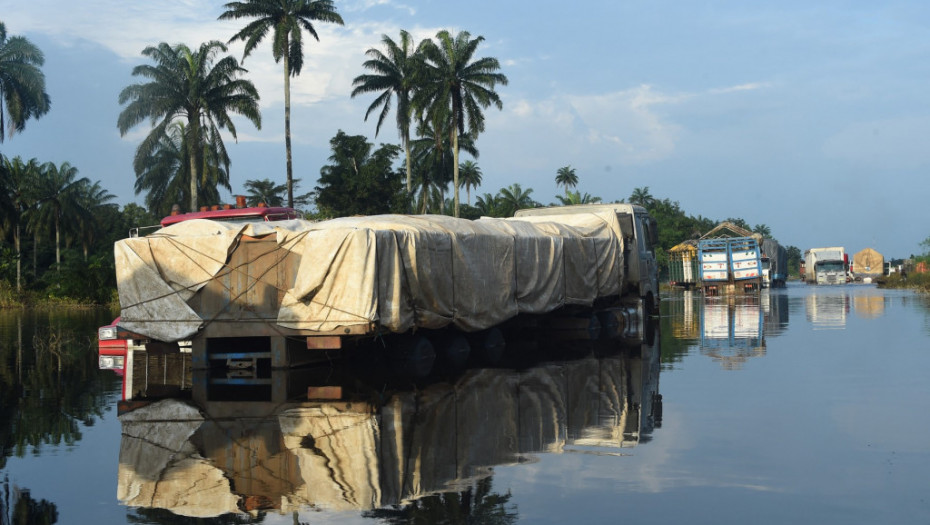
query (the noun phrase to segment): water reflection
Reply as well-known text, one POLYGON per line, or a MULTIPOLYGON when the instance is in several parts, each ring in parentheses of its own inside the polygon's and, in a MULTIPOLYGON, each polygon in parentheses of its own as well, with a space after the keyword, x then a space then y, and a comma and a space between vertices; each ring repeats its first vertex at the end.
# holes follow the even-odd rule
POLYGON ((845 328, 848 314, 850 310, 850 296, 844 292, 840 293, 834 293, 813 291, 806 296, 806 318, 813 325, 815 330, 822 329, 841 329, 845 328))
POLYGON ((699 348, 701 353, 717 361, 726 369, 740 369, 749 358, 764 356, 766 351, 765 337, 779 335, 787 329, 789 321, 789 304, 787 291, 767 289, 757 294, 736 294, 720 296, 706 296, 688 291, 670 297, 668 301, 669 323, 674 339, 699 348))
POLYGON ((0 468, 4 468, 8 456, 22 457, 28 453, 38 453, 44 446, 73 445, 82 438, 81 427, 93 425, 108 408, 106 396, 114 387, 115 379, 98 371, 95 342, 82 327, 95 322, 102 313, 94 311, 63 312, 8 311, 0 313, 0 468))
POLYGON ((7 525, 40 525, 56 523, 58 519, 58 511, 56 505, 44 499, 37 500, 32 497, 29 489, 23 489, 10 482, 9 477, 5 475, 0 485, 0 523, 7 525))
MULTIPOLYGON (((661 423, 661 397, 658 392, 659 352, 657 335, 647 344, 622 348, 615 343, 584 346, 584 352, 538 361, 523 362, 514 367, 469 369, 454 375, 417 382, 351 367, 259 372, 250 377, 196 371, 191 377, 183 360, 132 367, 133 374, 148 373, 146 381, 135 378, 134 398, 121 404, 122 439, 119 459, 118 496, 123 505, 165 509, 182 516, 209 517, 256 510, 286 514, 312 509, 363 511, 363 516, 395 523, 427 523, 434 517, 462 516, 461 522, 515 522, 518 513, 509 496, 493 490, 493 467, 538 461, 538 452, 619 455, 622 448, 646 442, 661 423), (153 400, 152 379, 175 377, 179 384, 171 399, 153 400), (148 385, 145 397, 140 394, 142 382, 148 385)), ((137 356, 137 363, 159 356, 137 356)))

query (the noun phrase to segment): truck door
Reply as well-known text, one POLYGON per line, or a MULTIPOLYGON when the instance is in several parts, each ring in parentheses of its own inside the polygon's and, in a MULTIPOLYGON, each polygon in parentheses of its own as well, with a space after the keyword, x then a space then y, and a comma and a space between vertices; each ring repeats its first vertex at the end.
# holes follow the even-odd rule
POLYGON ((657 270, 657 264, 654 251, 658 241, 658 231, 655 219, 647 215, 636 214, 637 228, 639 232, 637 243, 639 251, 640 294, 646 301, 647 311, 651 307, 657 310, 659 294, 657 270))

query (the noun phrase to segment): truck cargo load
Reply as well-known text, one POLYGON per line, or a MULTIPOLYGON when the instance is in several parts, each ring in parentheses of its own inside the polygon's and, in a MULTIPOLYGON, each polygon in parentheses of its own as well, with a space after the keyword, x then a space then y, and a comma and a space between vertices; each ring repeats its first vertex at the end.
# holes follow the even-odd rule
MULTIPOLYGON (((343 218, 318 222, 299 220, 257 223, 191 220, 163 228, 149 236, 117 241, 115 251, 122 328, 164 343, 194 339, 194 353, 206 338, 272 338, 282 344, 283 338, 326 336, 339 338, 452 327, 466 333, 484 330, 521 314, 543 314, 571 305, 590 307, 618 301, 625 294, 656 301, 657 291, 642 282, 655 282, 655 263, 641 262, 637 242, 651 254, 652 242, 640 239, 620 207, 634 215, 633 205, 609 205, 571 208, 573 212, 506 219, 463 220, 444 216, 391 215, 343 218), (625 260, 625 251, 632 250, 636 260, 625 260)), ((339 343, 320 339, 324 348, 339 343)))
POLYGON ((869 280, 882 276, 884 272, 884 258, 882 254, 871 248, 865 248, 853 256, 852 273, 855 280, 860 281, 869 280))
POLYGON ((775 240, 766 238, 761 241, 761 248, 763 260, 763 266, 765 266, 767 258, 768 286, 775 288, 782 288, 786 286, 788 275, 788 261, 787 250, 775 240))
POLYGON ((701 266, 700 277, 705 293, 713 295, 730 288, 751 291, 758 291, 761 287, 761 256, 757 240, 753 237, 735 237, 733 238, 701 239, 698 243, 698 254, 701 266))

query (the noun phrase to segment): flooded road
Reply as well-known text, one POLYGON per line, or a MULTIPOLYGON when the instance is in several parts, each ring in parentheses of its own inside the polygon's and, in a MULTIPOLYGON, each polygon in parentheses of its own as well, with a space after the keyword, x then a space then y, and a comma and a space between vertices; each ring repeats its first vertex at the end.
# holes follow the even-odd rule
POLYGON ((424 380, 389 374, 380 366, 234 374, 191 371, 189 355, 136 353, 124 396, 123 377, 96 368, 95 328, 113 318, 108 311, 60 315, 0 311, 0 523, 178 523, 184 516, 219 523, 630 523, 930 523, 930 417, 930 300, 912 293, 864 286, 817 287, 793 284, 786 289, 732 298, 679 293, 663 297, 661 319, 637 341, 556 342, 527 333, 508 341, 508 359, 493 367, 475 364, 464 370, 444 370, 424 380))

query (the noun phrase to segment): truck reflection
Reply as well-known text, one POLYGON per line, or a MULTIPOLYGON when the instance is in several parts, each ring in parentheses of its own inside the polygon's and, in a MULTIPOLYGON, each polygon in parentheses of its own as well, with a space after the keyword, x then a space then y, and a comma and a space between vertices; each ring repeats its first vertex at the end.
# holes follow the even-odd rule
MULTIPOLYGON (((167 399, 136 398, 121 402, 122 439, 119 459, 118 498, 127 506, 167 509, 178 515, 206 517, 257 510, 289 513, 311 508, 368 512, 413 501, 434 495, 489 481, 495 466, 538 461, 537 453, 620 454, 621 449, 648 441, 654 429, 661 426, 661 397, 659 393, 659 336, 637 346, 588 344, 586 353, 518 366, 468 369, 450 377, 415 382, 388 375, 369 376, 338 368, 271 371, 247 377, 175 374, 181 387, 167 399)), ((158 365, 147 368, 150 387, 158 365)))
POLYGON ((702 304, 701 315, 701 352, 719 362, 725 369, 740 369, 745 361, 752 357, 765 356, 764 319, 761 299, 767 299, 769 295, 754 295, 735 295, 720 297, 705 297, 702 304))

